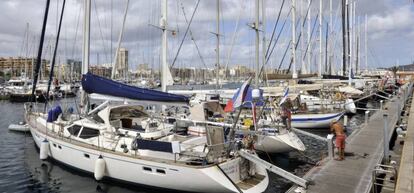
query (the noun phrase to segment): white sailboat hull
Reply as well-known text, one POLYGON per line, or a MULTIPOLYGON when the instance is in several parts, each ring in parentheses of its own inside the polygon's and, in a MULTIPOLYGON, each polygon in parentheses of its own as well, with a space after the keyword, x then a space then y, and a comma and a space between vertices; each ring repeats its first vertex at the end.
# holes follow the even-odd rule
POLYGON ((305 114, 292 114, 292 119, 291 126, 295 128, 304 128, 308 129, 317 128, 328 128, 330 127, 330 123, 334 120, 338 121, 344 114, 344 112, 340 112, 338 113, 329 113, 313 114, 309 113, 305 114))
POLYGON ((269 153, 283 153, 293 151, 305 151, 306 149, 305 145, 302 142, 297 136, 295 133, 290 131, 291 132, 287 132, 273 136, 267 135, 258 135, 259 140, 258 141, 255 145, 256 150, 269 153))
MULTIPOLYGON (((119 153, 107 151, 103 151, 96 148, 91 148, 86 145, 77 144, 51 136, 47 136, 35 126, 40 126, 32 118, 32 122, 28 121, 30 127, 30 131, 37 146, 40 148, 42 142, 46 137, 49 142, 48 157, 78 169, 90 173, 94 173, 95 164, 97 159, 102 156, 106 164, 104 175, 110 178, 131 183, 154 187, 181 191, 200 192, 239 192, 236 188, 226 176, 215 166, 206 167, 200 166, 190 166, 186 167, 179 164, 169 164, 123 155, 119 153)), ((258 174, 263 175, 264 179, 255 186, 242 192, 262 192, 268 187, 268 176, 264 168, 256 166, 255 168, 258 174)), ((239 171, 239 164, 241 157, 218 165, 225 171, 228 176, 237 175, 239 171)))

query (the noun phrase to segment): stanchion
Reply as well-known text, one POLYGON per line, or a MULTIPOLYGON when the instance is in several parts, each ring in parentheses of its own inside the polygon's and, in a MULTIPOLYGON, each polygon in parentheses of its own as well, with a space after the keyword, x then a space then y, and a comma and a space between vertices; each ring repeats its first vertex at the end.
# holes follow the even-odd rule
POLYGON ((365 124, 368 124, 369 118, 369 111, 365 111, 365 124))

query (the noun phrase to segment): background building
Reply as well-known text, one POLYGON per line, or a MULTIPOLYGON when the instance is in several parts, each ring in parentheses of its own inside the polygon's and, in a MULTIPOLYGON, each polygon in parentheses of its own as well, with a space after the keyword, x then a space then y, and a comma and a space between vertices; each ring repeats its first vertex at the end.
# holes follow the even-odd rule
POLYGON ((121 78, 126 77, 128 74, 128 50, 125 48, 120 48, 119 50, 117 59, 116 64, 116 77, 121 78))

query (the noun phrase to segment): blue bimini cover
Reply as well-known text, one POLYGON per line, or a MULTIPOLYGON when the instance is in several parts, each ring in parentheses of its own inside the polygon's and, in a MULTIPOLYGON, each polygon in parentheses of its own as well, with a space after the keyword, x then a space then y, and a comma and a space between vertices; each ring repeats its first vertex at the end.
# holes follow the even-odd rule
POLYGON ((60 106, 57 106, 53 108, 48 111, 47 123, 48 122, 53 122, 57 120, 59 115, 62 113, 62 110, 60 106))
POLYGON ((151 101, 166 102, 181 102, 188 103, 189 99, 185 96, 173 94, 168 93, 155 90, 141 88, 114 81, 106 78, 95 75, 88 72, 82 76, 82 84, 83 90, 90 94, 95 93, 99 94, 125 98, 137 100, 151 101))

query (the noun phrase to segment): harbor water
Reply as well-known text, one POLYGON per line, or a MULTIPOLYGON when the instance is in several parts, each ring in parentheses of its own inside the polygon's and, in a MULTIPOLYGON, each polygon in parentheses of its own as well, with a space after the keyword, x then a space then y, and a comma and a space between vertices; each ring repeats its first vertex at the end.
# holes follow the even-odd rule
MULTIPOLYGON (((23 120, 23 103, 11 103, 7 101, 0 101, 0 192, 8 193, 23 192, 66 192, 89 193, 95 192, 116 193, 122 192, 125 193, 142 193, 167 192, 164 190, 159 190, 149 189, 145 187, 109 181, 99 182, 95 181, 92 175, 85 174, 74 169, 53 161, 41 161, 39 158, 39 153, 30 134, 13 132, 8 130, 8 124, 17 123, 23 120)), ((265 153, 260 154, 261 158, 266 160, 295 174, 301 176, 323 158, 327 156, 326 144, 306 136, 298 134, 307 147, 307 151, 302 153, 296 152, 292 152, 288 154, 274 154, 270 155, 265 153)), ((270 178, 269 186, 266 192, 285 192, 292 184, 287 180, 269 172, 270 178)), ((349 133, 364 121, 363 115, 358 114, 350 118, 350 126, 347 133, 349 133)), ((322 130, 313 130, 312 132, 325 137, 329 133, 327 128, 322 130)))

